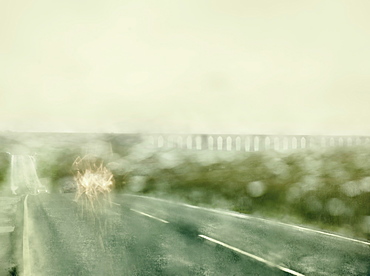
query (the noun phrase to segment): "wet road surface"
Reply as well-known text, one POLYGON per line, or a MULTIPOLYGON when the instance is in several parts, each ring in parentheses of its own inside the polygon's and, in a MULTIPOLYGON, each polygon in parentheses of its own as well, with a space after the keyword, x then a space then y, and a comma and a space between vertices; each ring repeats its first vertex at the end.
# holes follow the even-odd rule
POLYGON ((30 195, 25 198, 24 207, 23 260, 22 270, 28 275, 192 275, 370 275, 370 244, 366 241, 353 240, 261 219, 235 213, 228 213, 144 197, 125 195, 116 195, 111 198, 112 203, 94 213, 73 201, 73 194, 41 194, 36 196, 30 195))

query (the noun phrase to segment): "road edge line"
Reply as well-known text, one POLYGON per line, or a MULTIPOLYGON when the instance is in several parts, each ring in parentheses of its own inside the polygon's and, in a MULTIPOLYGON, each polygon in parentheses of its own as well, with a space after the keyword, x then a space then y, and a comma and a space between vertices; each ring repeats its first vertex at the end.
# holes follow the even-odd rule
POLYGON ((29 256, 30 258, 29 251, 29 245, 28 232, 29 228, 28 219, 28 208, 27 204, 28 194, 27 194, 24 201, 24 213, 23 232, 23 275, 26 276, 32 275, 31 272, 31 266, 29 256))
POLYGON ((204 235, 199 234, 201 235, 197 235, 200 237, 207 240, 225 247, 232 250, 249 257, 253 259, 263 263, 271 267, 274 267, 278 269, 291 274, 295 276, 305 276, 305 275, 285 267, 283 267, 279 265, 277 265, 269 261, 255 255, 242 250, 222 242, 214 239, 204 235))

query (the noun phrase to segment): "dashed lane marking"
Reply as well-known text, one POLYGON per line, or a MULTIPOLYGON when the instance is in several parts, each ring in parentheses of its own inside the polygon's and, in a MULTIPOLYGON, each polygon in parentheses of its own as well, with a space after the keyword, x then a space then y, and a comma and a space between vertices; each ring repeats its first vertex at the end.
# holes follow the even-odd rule
POLYGON ((295 228, 301 231, 306 231, 329 236, 336 238, 366 245, 370 245, 370 242, 368 241, 361 240, 340 235, 328 232, 322 231, 301 226, 272 220, 256 217, 252 216, 231 211, 215 209, 213 209, 197 206, 186 204, 169 201, 170 200, 161 199, 145 196, 133 195, 129 194, 125 196, 140 197, 150 199, 158 201, 166 202, 172 204, 180 205, 185 206, 189 208, 198 209, 210 212, 212 212, 228 216, 231 216, 243 219, 257 220, 272 224, 285 226, 288 227, 295 228))
POLYGON ((0 226, 0 234, 3 233, 8 233, 13 232, 15 227, 13 226, 0 226))
POLYGON ((161 219, 146 213, 139 211, 135 209, 131 209, 130 207, 130 211, 131 210, 145 216, 155 219, 164 223, 169 223, 168 221, 161 219))
POLYGON ((212 242, 218 244, 235 251, 241 254, 245 255, 249 257, 265 264, 269 266, 274 267, 278 269, 291 274, 291 275, 298 276, 305 276, 305 275, 295 271, 288 268, 283 267, 275 264, 262 258, 255 255, 242 250, 222 242, 209 237, 204 235, 197 235, 200 237, 207 240, 212 242))

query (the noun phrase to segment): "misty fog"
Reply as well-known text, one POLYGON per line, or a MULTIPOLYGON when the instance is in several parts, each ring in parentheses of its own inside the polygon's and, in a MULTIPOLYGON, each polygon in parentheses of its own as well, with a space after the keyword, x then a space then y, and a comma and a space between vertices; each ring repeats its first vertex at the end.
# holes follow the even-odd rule
POLYGON ((259 1, 188 1, 184 2, 148 1, 47 1, 43 0, 31 1, 19 0, 0 2, 0 73, 2 77, 0 85, 0 130, 21 131, 115 132, 239 133, 368 135, 370 131, 366 118, 369 114, 369 72, 370 22, 367 12, 370 8, 368 1, 259 1))

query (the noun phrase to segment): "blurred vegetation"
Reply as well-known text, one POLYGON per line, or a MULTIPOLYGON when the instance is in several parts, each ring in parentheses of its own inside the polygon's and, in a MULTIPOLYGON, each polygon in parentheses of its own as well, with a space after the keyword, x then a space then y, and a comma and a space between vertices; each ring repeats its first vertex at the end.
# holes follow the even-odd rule
POLYGON ((217 208, 227 208, 239 212, 277 219, 281 221, 306 224, 368 239, 370 238, 370 148, 364 147, 344 147, 309 150, 298 150, 287 152, 277 152, 273 151, 244 153, 238 152, 187 151, 172 150, 153 152, 143 158, 141 153, 135 161, 135 150, 125 158, 131 166, 126 179, 127 183, 125 191, 178 199, 194 204, 209 206, 217 208))
POLYGON ((8 153, 4 152, 0 152, 0 188, 5 185, 5 183, 7 180, 7 178, 10 166, 11 158, 11 157, 8 153))
MULTIPOLYGON (((216 208, 223 208, 289 223, 307 224, 317 228, 340 232, 347 235, 370 239, 370 148, 365 146, 341 147, 333 147, 321 149, 303 149, 281 152, 272 151, 256 152, 207 151, 171 149, 160 150, 148 148, 145 144, 137 143, 138 139, 133 136, 128 139, 112 135, 102 135, 98 137, 73 138, 63 142, 58 139, 53 139, 36 144, 29 152, 36 152, 37 170, 41 181, 53 192, 61 192, 61 187, 73 183, 72 163, 77 157, 92 154, 99 158, 113 174, 115 179, 115 190, 120 192, 144 194, 216 208)), ((0 155, 0 183, 5 181, 11 158, 5 153, 0 155)))

